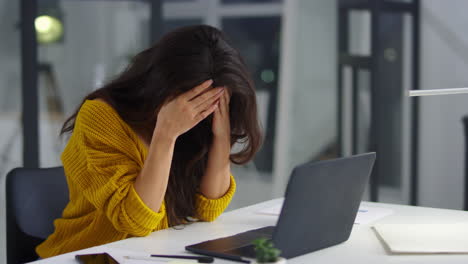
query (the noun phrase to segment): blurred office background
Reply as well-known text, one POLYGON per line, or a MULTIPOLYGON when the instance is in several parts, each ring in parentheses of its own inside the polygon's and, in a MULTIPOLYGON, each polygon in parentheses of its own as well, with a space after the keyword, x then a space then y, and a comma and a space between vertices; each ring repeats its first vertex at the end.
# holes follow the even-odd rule
MULTIPOLYGON (((408 90, 468 87, 468 19, 464 13, 468 6, 468 0, 410 0, 194 0, 28 0, 20 1, 0 0, 0 178, 1 182, 0 209, 4 216, 4 180, 6 173, 14 167, 25 166, 51 167, 60 165, 60 155, 66 141, 59 138, 59 130, 65 118, 74 111, 84 96, 120 72, 132 56, 158 39, 162 34, 180 26, 196 24, 209 24, 223 29, 245 58, 256 84, 260 119, 266 135, 264 146, 252 163, 232 168, 238 182, 238 191, 231 205, 231 209, 282 196, 291 170, 295 165, 308 161, 333 158, 371 151, 378 151, 378 161, 364 199, 375 201, 458 209, 464 207, 465 142, 462 118, 468 114, 468 95, 436 96, 416 99, 407 97, 408 90), (37 43, 27 42, 24 21, 34 21, 38 34, 37 43), (28 7, 33 7, 37 2, 37 15, 28 18, 28 7)), ((6 256, 3 236, 0 240, 0 256, 6 256)), ((3 216, 0 223, 4 231, 3 216)))

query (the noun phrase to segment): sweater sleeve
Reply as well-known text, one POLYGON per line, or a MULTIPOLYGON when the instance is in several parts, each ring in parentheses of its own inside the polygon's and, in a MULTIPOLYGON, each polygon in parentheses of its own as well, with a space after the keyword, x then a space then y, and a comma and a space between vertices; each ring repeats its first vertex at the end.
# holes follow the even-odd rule
POLYGON ((210 199, 206 197, 200 193, 196 194, 196 205, 197 219, 205 221, 213 221, 226 209, 233 197, 236 190, 236 183, 233 176, 231 174, 230 179, 230 186, 226 193, 221 197, 217 199, 210 199))
POLYGON ((144 162, 138 154, 138 147, 128 130, 114 111, 96 103, 90 104, 84 104, 77 117, 73 136, 77 142, 75 154, 73 158, 86 163, 86 171, 74 171, 72 163, 63 157, 65 169, 73 174, 71 178, 81 191, 88 201, 105 214, 117 231, 137 236, 145 236, 152 232, 165 216, 164 202, 158 212, 151 210, 140 198, 134 187, 134 182, 144 162))

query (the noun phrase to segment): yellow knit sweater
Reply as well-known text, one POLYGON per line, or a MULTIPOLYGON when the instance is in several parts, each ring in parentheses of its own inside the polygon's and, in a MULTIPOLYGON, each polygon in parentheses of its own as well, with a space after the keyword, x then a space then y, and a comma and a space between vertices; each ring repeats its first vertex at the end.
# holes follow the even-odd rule
MULTIPOLYGON (((73 133, 61 157, 67 179, 70 195, 70 200, 63 212, 62 217, 54 221, 55 232, 36 248, 39 257, 44 258, 111 242, 134 236, 145 236, 154 231, 168 228, 168 223, 164 201, 159 212, 155 212, 145 205, 134 189, 134 180, 142 168, 147 155, 147 148, 130 127, 122 120, 114 109, 104 102, 93 100, 87 100, 82 106, 77 117, 73 133)), ((232 175, 229 189, 225 195, 218 199, 209 199, 200 194, 196 195, 196 217, 205 221, 213 221, 223 212, 230 202, 234 194, 236 186, 232 175)))

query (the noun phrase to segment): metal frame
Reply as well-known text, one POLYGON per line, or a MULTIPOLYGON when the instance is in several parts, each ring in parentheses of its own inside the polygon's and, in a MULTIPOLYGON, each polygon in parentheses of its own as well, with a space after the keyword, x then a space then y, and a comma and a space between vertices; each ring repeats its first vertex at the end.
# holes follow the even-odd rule
MULTIPOLYGON (((380 42, 378 36, 380 29, 380 25, 381 1, 377 0, 372 2, 373 5, 370 7, 371 15, 371 64, 370 70, 371 96, 371 109, 372 113, 371 117, 370 138, 370 150, 381 153, 380 144, 378 144, 378 136, 382 127, 380 117, 380 110, 379 103, 381 98, 380 89, 377 88, 379 83, 380 70, 378 66, 379 63, 377 53, 380 49, 380 42)), ((370 200, 377 202, 379 197, 380 167, 380 161, 377 157, 370 179, 370 200)), ((353 124, 353 126, 357 126, 357 124, 353 124)), ((358 113, 352 113, 355 115, 358 113)))
POLYGON ((34 168, 39 167, 39 129, 38 88, 38 68, 37 43, 34 22, 37 15, 37 11, 38 7, 37 0, 21 0, 20 4, 21 30, 21 65, 22 87, 22 109, 23 141, 23 167, 34 168))
MULTIPOLYGON (((387 13, 391 12, 400 13, 404 12, 412 14, 413 22, 413 33, 412 37, 413 43, 412 48, 413 52, 412 65, 412 85, 413 89, 419 89, 419 53, 418 53, 420 33, 420 11, 420 0, 415 0, 411 3, 401 2, 391 2, 383 0, 342 0, 339 2, 338 31, 338 87, 337 91, 338 99, 338 143, 340 156, 345 154, 343 148, 343 133, 347 133, 343 130, 343 70, 344 66, 352 66, 353 84, 352 90, 353 94, 352 121, 352 127, 353 139, 352 150, 354 154, 356 150, 357 114, 356 100, 357 86, 357 73, 358 69, 368 69, 371 74, 371 108, 372 114, 371 127, 370 146, 369 151, 382 152, 377 141, 377 136, 384 127, 382 121, 379 117, 380 110, 379 103, 383 100, 380 90, 376 89, 379 79, 380 74, 376 52, 380 50, 380 40, 378 39, 379 25, 380 27, 379 18, 382 13, 387 13), (349 54, 348 48, 349 44, 348 20, 350 10, 366 10, 371 11, 371 56, 356 56, 349 54)), ((411 104, 412 109, 411 120, 412 124, 411 141, 411 156, 410 203, 417 206, 418 188, 418 148, 419 144, 418 140, 419 126, 419 102, 417 98, 411 104)), ((379 159, 377 159, 370 182, 370 201, 378 201, 379 195, 379 159)))
POLYGON ((151 43, 153 43, 157 41, 162 35, 163 29, 162 6, 162 0, 146 0, 150 5, 150 39, 151 43))
MULTIPOLYGON (((411 144, 411 166, 410 189, 411 187, 410 196, 410 205, 418 205, 419 201, 418 197, 419 193, 418 187, 419 185, 419 159, 418 155, 419 149, 419 130, 420 126, 419 119, 420 102, 418 97, 413 98, 411 107, 412 111, 411 121, 412 125, 411 144)), ((413 57, 412 72, 413 76, 412 81, 412 85, 414 90, 420 89, 420 71, 419 67, 420 55, 419 51, 420 43, 420 0, 412 0, 414 1, 412 21, 413 27, 413 42, 412 51, 413 57)))

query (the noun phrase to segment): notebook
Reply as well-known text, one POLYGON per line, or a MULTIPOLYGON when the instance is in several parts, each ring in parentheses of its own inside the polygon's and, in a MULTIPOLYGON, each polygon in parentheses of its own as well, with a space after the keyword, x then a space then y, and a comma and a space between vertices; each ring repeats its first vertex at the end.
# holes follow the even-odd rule
POLYGON ((460 223, 456 224, 376 224, 373 227, 377 235, 385 245, 390 252, 398 254, 410 253, 415 254, 421 254, 454 253, 452 254, 468 253, 468 223, 460 223))

